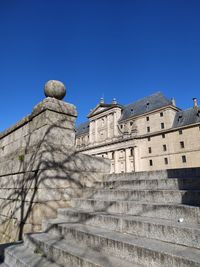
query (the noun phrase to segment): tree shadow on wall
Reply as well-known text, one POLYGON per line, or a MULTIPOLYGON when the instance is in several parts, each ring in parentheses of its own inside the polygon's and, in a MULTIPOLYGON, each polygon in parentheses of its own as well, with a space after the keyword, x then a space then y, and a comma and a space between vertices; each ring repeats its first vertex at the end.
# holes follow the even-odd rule
POLYGON ((55 217, 58 208, 68 207, 71 197, 79 197, 83 189, 87 186, 91 186, 94 179, 98 179, 103 176, 99 171, 104 165, 104 160, 99 158, 95 158, 75 152, 73 136, 73 129, 67 129, 67 123, 64 119, 56 122, 49 120, 49 126, 45 125, 44 130, 38 129, 28 134, 26 138, 26 146, 20 149, 12 158, 14 167, 19 166, 14 171, 8 168, 9 174, 1 177, 1 183, 4 195, 1 200, 0 206, 1 214, 1 224, 4 225, 3 235, 5 241, 18 240, 22 240, 23 233, 27 232, 40 230, 42 220, 55 217), (65 136, 59 136, 59 133, 66 134, 65 139, 67 140, 67 144, 62 144, 61 139, 65 136), (34 138, 37 130, 37 135, 41 136, 40 140, 34 138), (70 136, 68 141, 66 136, 70 136))

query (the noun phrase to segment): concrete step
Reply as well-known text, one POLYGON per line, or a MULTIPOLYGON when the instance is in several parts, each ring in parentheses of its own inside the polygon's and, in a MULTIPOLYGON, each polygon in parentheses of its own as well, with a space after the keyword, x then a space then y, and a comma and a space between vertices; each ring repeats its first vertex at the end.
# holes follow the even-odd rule
MULTIPOLYGON (((33 251, 32 251, 29 249, 28 249, 22 245, 15 245, 6 249, 5 260, 5 262, 6 266, 11 267, 56 267, 60 267, 62 266, 58 264, 49 260, 43 255, 42 251, 37 250, 33 251)), ((65 267, 71 267, 69 266, 65 265, 67 266, 65 267)))
MULTIPOLYGON (((90 226, 79 224, 66 224, 59 224, 54 226, 50 231, 51 235, 56 235, 60 238, 64 238, 69 241, 72 240, 84 248, 94 249, 103 255, 110 255, 118 257, 122 260, 126 260, 130 262, 135 262, 149 266, 155 266, 153 267, 162 266, 168 266, 195 267, 200 266, 200 258, 199 249, 191 248, 179 245, 168 243, 157 240, 125 234, 119 233, 105 229, 90 226)), ((123 266, 127 266, 124 263, 123 266)))
POLYGON ((98 211, 107 213, 111 214, 116 213, 129 215, 133 215, 158 218, 169 219, 177 221, 182 217, 186 223, 191 223, 200 224, 200 208, 186 205, 182 204, 169 204, 171 203, 164 204, 144 202, 132 201, 120 201, 122 200, 114 201, 101 200, 93 199, 75 198, 71 200, 71 204, 73 208, 86 210, 92 212, 98 211))
POLYGON ((134 266, 137 267, 145 267, 145 264, 132 263, 121 259, 117 257, 106 254, 102 249, 98 250, 94 248, 84 246, 80 246, 80 244, 75 243, 74 240, 68 239, 64 239, 60 236, 56 236, 51 233, 41 233, 39 234, 31 234, 25 235, 25 246, 32 249, 36 248, 42 251, 47 258, 55 261, 62 266, 81 267, 119 267, 123 266, 130 267, 134 266))
POLYGON ((100 189, 96 190, 92 189, 85 189, 83 197, 96 199, 111 200, 125 200, 142 201, 158 203, 180 203, 185 204, 196 205, 194 206, 200 205, 200 190, 192 190, 188 191, 184 190, 146 190, 148 189, 143 190, 117 189, 100 189))
POLYGON ((115 180, 100 182, 96 182, 95 184, 95 188, 100 188, 121 189, 150 189, 154 190, 161 189, 169 189, 174 190, 172 189, 186 190, 190 189, 189 190, 193 189, 198 190, 200 189, 200 178, 188 178, 180 179, 182 178, 177 179, 177 178, 172 179, 168 178, 169 179, 148 179, 150 180, 144 179, 133 179, 115 180))
POLYGON ((192 247, 200 248, 200 224, 187 224, 184 222, 174 222, 170 220, 164 219, 150 218, 146 217, 125 215, 118 214, 112 215, 104 213, 99 212, 90 213, 86 211, 67 208, 68 209, 59 209, 58 214, 59 218, 52 220, 47 220, 44 230, 51 228, 53 224, 71 222, 76 222, 97 227, 108 229, 122 233, 126 233, 159 240, 192 247))

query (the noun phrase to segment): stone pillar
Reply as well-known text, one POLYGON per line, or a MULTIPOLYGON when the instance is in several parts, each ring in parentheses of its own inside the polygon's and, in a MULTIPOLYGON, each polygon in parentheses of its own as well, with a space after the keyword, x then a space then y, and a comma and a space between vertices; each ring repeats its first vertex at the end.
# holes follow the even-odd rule
POLYGON ((140 170, 140 162, 139 153, 139 149, 136 145, 134 148, 134 170, 135 172, 139 172, 140 170))
POLYGON ((3 156, 0 152, 0 196, 1 200, 0 211, 0 243, 13 241, 22 238, 23 233, 41 230, 42 220, 56 217, 58 207, 59 208, 67 207, 71 198, 78 196, 84 186, 92 186, 93 181, 101 180, 104 172, 109 173, 110 169, 110 161, 103 158, 99 159, 75 152, 75 121, 77 114, 75 106, 60 100, 65 96, 65 87, 60 81, 49 81, 45 87, 45 94, 47 97, 41 102, 35 106, 31 114, 27 116, 10 128, 0 134, 0 151, 4 151, 3 156))
POLYGON ((118 173, 119 171, 119 162, 118 161, 119 157, 118 153, 120 153, 116 150, 115 152, 114 150, 114 163, 115 173, 118 173))
POLYGON ((115 111, 114 113, 114 137, 118 136, 117 122, 117 115, 115 111))
POLYGON ((129 160, 130 153, 130 149, 128 148, 126 149, 125 150, 125 172, 130 172, 130 158, 129 160))
POLYGON ((107 137, 109 140, 110 136, 110 115, 108 115, 107 118, 107 137))
POLYGON ((75 106, 71 104, 67 103, 51 97, 48 97, 34 107, 32 114, 30 116, 31 121, 29 125, 30 131, 31 137, 30 135, 29 145, 36 145, 39 143, 43 146, 48 144, 52 146, 66 147, 71 147, 71 149, 74 149, 75 143, 75 134, 74 127, 75 121, 77 114, 75 106))
POLYGON ((89 127, 90 125, 89 130, 89 144, 93 143, 92 142, 92 128, 93 126, 91 121, 90 120, 89 127))
POLYGON ((98 124, 96 119, 94 123, 95 131, 95 142, 98 142, 98 127, 97 126, 98 124))

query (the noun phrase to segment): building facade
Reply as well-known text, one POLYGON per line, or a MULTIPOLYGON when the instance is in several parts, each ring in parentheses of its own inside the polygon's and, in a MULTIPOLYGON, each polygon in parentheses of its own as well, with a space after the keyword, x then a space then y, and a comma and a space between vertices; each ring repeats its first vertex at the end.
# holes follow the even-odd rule
POLYGON ((162 93, 159 92, 139 100, 129 105, 124 106, 117 103, 115 98, 111 104, 106 104, 102 98, 100 102, 88 115, 88 121, 80 125, 76 129, 76 150, 87 154, 111 159, 111 173, 131 172, 155 170, 192 167, 200 167, 200 109, 197 105, 196 99, 194 99, 193 107, 186 110, 182 110, 176 106, 174 99, 170 100, 165 97, 162 93))

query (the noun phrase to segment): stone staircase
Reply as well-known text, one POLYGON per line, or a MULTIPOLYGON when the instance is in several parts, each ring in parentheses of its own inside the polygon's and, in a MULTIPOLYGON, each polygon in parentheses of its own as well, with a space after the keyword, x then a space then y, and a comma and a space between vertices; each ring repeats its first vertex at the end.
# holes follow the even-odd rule
POLYGON ((149 266, 156 267, 160 266, 169 267, 200 267, 200 175, 193 172, 185 172, 183 177, 158 170, 157 172, 108 175, 104 177, 104 182, 97 182, 93 188, 85 188, 82 198, 71 199, 71 208, 59 209, 56 219, 49 220, 43 223, 44 233, 32 233, 24 235, 24 244, 10 247, 6 249, 4 266, 18 266, 22 267, 29 266, 46 266, 51 267, 55 266, 76 267, 127 267, 131 266, 140 267, 149 266))

